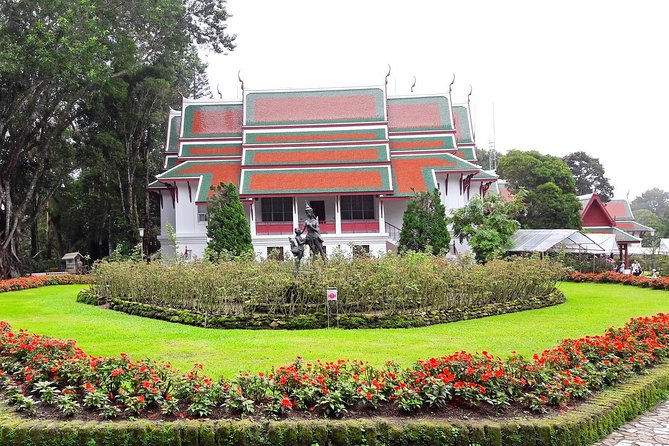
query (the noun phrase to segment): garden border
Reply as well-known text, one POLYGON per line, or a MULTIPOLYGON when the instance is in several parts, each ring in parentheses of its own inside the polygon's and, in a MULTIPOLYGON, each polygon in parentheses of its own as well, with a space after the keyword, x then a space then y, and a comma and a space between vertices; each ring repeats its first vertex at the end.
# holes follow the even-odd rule
MULTIPOLYGON (((472 307, 457 308, 439 311, 435 310, 404 315, 354 314, 340 316, 339 327, 348 329, 369 328, 411 328, 487 317, 554 306, 566 302, 566 298, 562 292, 556 289, 548 296, 535 297, 511 302, 495 303, 472 307)), ((119 299, 108 302, 110 309, 132 315, 201 327, 221 329, 313 329, 326 328, 328 322, 325 314, 315 314, 291 316, 280 318, 262 314, 250 316, 211 316, 186 310, 158 306, 119 299)), ((98 298, 87 290, 82 290, 77 297, 77 302, 99 306, 98 298)))
POLYGON ((517 418, 505 420, 431 422, 413 419, 388 419, 376 418, 352 420, 274 421, 255 423, 248 421, 190 421, 168 422, 134 421, 112 422, 69 422, 49 420, 26 420, 19 417, 0 405, 0 446, 23 444, 37 446, 118 446, 163 445, 168 446, 281 445, 409 445, 432 444, 436 445, 527 446, 589 445, 607 435, 618 427, 665 399, 669 390, 669 362, 648 370, 648 374, 631 378, 626 382, 604 390, 563 414, 532 420, 517 418))

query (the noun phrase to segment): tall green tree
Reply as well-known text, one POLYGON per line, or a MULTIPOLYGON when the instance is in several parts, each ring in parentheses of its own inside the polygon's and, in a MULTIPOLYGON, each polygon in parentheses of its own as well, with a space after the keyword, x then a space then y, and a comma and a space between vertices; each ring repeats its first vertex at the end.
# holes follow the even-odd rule
POLYGON ((477 148, 476 153, 478 163, 483 169, 490 170, 495 170, 497 166, 497 163, 502 154, 495 149, 491 149, 477 148))
POLYGON ((478 262, 486 262, 504 254, 505 250, 509 247, 512 235, 520 228, 520 223, 516 220, 526 212, 524 201, 524 191, 515 195, 513 201, 507 201, 497 195, 489 195, 483 199, 477 198, 472 199, 468 205, 455 211, 452 218, 454 235, 462 242, 466 240, 472 249, 478 262))
POLYGON ((76 156, 86 102, 96 97, 108 85, 145 67, 167 60, 174 60, 197 44, 218 52, 234 48, 234 37, 225 32, 227 13, 224 0, 122 0, 111 2, 104 0, 22 0, 5 2, 0 5, 0 45, 2 52, 0 59, 0 276, 17 275, 20 271, 19 247, 23 235, 43 213, 50 199, 68 177, 77 177, 80 156, 76 156))
POLYGON ((440 192, 436 189, 430 192, 421 192, 415 193, 408 203, 403 218, 403 222, 398 247, 399 252, 411 251, 424 252, 430 250, 436 254, 448 249, 450 242, 450 234, 448 228, 448 221, 445 207, 441 201, 440 192))
POLYGON ((527 206, 528 212, 518 220, 524 228, 542 229, 571 228, 579 230, 581 226, 580 209, 580 203, 576 197, 575 190, 575 182, 571 172, 563 160, 554 156, 542 154, 536 151, 526 151, 512 150, 500 158, 497 171, 500 176, 508 181, 512 192, 517 192, 524 189, 526 193, 524 201, 527 206))
POLYGON ((593 158, 583 151, 578 151, 565 156, 563 159, 574 176, 576 195, 590 194, 595 190, 603 201, 608 202, 613 196, 614 189, 609 180, 605 175, 605 170, 598 158, 593 158))
POLYGON ((647 209, 660 218, 664 217, 667 214, 669 214, 669 192, 656 188, 652 188, 644 192, 633 200, 630 204, 633 211, 641 209, 647 209))
POLYGON ((208 221, 207 226, 207 235, 210 241, 207 246, 208 255, 215 257, 226 255, 239 256, 243 254, 253 252, 249 223, 245 215, 244 210, 238 195, 237 189, 234 184, 221 183, 214 188, 214 195, 209 201, 207 208, 208 221))

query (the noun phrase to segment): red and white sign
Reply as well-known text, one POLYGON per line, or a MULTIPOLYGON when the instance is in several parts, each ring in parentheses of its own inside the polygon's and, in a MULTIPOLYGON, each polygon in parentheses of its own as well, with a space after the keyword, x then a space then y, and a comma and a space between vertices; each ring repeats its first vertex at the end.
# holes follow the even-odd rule
POLYGON ((336 288, 329 288, 328 287, 326 295, 328 301, 337 301, 338 292, 336 288))

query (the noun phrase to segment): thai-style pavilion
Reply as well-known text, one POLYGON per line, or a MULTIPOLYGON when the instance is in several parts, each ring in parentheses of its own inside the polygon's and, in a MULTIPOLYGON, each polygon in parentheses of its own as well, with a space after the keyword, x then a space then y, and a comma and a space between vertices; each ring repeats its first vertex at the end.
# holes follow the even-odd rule
POLYGON ((596 192, 591 195, 584 195, 579 197, 583 208, 581 212, 583 229, 584 232, 603 234, 614 234, 618 245, 620 258, 624 261, 625 266, 629 268, 629 245, 641 243, 641 238, 647 233, 654 234, 654 229, 636 222, 628 201, 623 199, 617 199, 604 203, 596 192))
POLYGON ((350 250, 354 246, 375 253, 394 248, 398 240, 404 211, 413 191, 439 190, 447 210, 462 207, 474 196, 484 195, 497 177, 482 170, 476 162, 475 139, 468 105, 452 105, 450 93, 388 97, 384 86, 374 87, 276 91, 244 91, 240 102, 205 99, 183 99, 181 110, 169 113, 163 172, 149 188, 160 194, 162 251, 167 257, 175 255, 175 247, 168 236, 168 224, 174 228, 179 250, 201 256, 206 245, 207 203, 212 193, 210 188, 222 182, 236 184, 250 225, 255 253, 263 257, 272 251, 289 252, 288 238, 305 218, 305 205, 309 203, 318 217, 326 249, 350 250))

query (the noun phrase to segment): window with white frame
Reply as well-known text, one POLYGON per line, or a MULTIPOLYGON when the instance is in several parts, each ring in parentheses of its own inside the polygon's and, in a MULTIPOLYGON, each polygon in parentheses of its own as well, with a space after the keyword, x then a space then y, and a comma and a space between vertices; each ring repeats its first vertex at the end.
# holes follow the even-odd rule
POLYGON ((341 196, 341 216, 342 220, 372 220, 375 218, 374 199, 373 195, 361 195, 357 196, 341 196))
POLYGON ((208 220, 207 207, 206 205, 198 205, 197 208, 198 218, 198 222, 207 222, 208 220))

